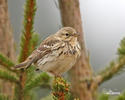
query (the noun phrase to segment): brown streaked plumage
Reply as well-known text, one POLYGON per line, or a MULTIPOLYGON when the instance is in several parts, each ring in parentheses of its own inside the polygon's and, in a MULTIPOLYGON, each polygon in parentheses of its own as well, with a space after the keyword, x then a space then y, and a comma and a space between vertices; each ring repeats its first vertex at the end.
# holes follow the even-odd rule
POLYGON ((80 48, 80 46, 77 39, 78 39, 78 35, 74 29, 70 27, 65 27, 63 28, 62 28, 56 33, 50 36, 43 41, 37 49, 33 51, 31 55, 23 62, 18 65, 15 66, 15 68, 26 68, 30 67, 31 64, 35 64, 37 67, 37 71, 38 69, 43 71, 48 72, 55 75, 60 75, 67 71, 74 65, 81 53, 80 48))

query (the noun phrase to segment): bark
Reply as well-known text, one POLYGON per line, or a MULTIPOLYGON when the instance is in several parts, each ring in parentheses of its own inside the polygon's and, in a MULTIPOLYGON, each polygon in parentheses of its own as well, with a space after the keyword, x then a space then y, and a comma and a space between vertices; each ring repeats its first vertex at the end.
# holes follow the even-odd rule
POLYGON ((82 47, 82 54, 80 58, 73 68, 72 69, 69 75, 70 75, 72 87, 72 90, 73 94, 81 100, 93 100, 94 98, 95 93, 97 86, 96 82, 93 80, 92 79, 92 70, 90 66, 89 61, 88 54, 86 53, 84 37, 83 38, 83 33, 81 17, 80 12, 79 4, 79 0, 59 0, 60 9, 61 13, 62 21, 63 26, 69 26, 75 28, 80 35, 79 41, 82 47))
MULTIPOLYGON (((13 39, 12 32, 9 19, 8 14, 8 9, 7 0, 0 0, 0 52, 1 52, 5 55, 13 60, 14 60, 15 55, 14 48, 14 43, 13 39)), ((14 85, 12 83, 1 80, 0 81, 0 86, 1 92, 6 94, 10 96, 11 98, 12 100, 13 98, 13 94, 14 90, 13 92, 14 85)))

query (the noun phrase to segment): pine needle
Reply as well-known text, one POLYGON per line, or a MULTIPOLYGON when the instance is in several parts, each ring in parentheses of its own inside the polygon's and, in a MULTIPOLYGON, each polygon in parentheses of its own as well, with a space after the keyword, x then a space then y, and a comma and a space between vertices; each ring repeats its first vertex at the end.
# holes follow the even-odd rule
POLYGON ((27 83, 26 84, 26 85, 24 89, 25 92, 29 91, 34 88, 40 86, 47 86, 48 83, 48 86, 50 82, 50 78, 47 73, 43 72, 43 73, 37 75, 33 78, 27 83))
POLYGON ((0 70, 0 78, 8 81, 18 83, 19 81, 19 77, 13 73, 9 71, 1 69, 0 70))
POLYGON ((15 66, 14 65, 14 64, 9 58, 4 56, 4 55, 0 53, 0 65, 4 66, 6 68, 11 71, 15 71, 13 70, 12 69, 11 67, 15 66))

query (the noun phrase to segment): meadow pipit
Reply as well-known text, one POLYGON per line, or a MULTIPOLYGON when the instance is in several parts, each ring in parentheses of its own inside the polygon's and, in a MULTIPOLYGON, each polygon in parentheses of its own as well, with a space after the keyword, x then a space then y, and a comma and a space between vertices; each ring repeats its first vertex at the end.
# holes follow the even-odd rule
POLYGON ((14 66, 17 68, 27 68, 32 64, 34 64, 38 67, 35 69, 39 70, 43 70, 42 71, 48 72, 54 75, 60 75, 65 72, 66 72, 75 64, 81 53, 80 46, 78 42, 78 35, 75 29, 74 29, 70 27, 66 27, 62 28, 57 32, 55 34, 51 35, 44 40, 37 49, 33 51, 31 55, 23 62, 18 65, 14 66))

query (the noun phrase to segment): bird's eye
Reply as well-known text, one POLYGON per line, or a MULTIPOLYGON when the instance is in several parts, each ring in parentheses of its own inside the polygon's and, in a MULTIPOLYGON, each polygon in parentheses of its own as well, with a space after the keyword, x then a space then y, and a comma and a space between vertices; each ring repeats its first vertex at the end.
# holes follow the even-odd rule
POLYGON ((69 33, 64 34, 67 36, 69 36, 69 33))

